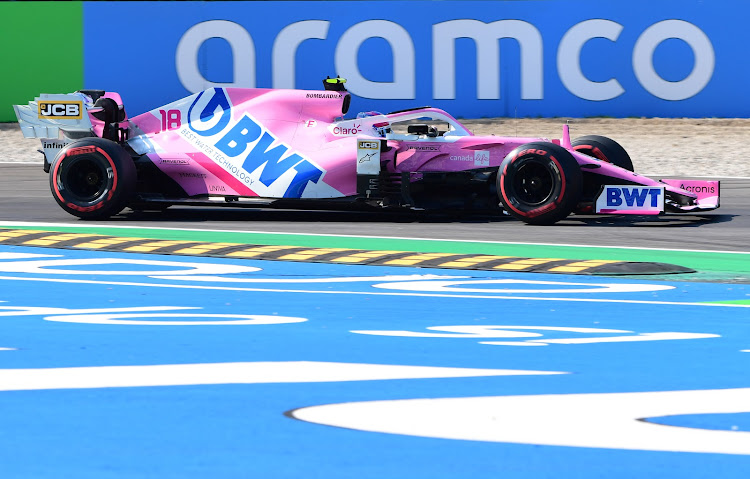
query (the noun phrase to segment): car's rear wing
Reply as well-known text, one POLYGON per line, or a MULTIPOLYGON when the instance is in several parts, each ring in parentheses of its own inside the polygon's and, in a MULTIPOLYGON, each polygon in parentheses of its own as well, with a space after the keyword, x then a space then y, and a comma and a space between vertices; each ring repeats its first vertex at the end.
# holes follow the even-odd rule
POLYGON ((15 112, 24 137, 41 139, 45 161, 44 168, 46 172, 60 150, 66 145, 77 139, 96 136, 118 141, 127 138, 127 130, 120 128, 120 123, 128 119, 118 93, 99 90, 82 90, 68 94, 42 94, 26 105, 14 105, 15 112))
POLYGON ((60 139, 60 130, 69 138, 78 138, 92 135, 92 125, 87 110, 93 107, 92 99, 83 93, 78 92, 69 94, 42 94, 26 105, 13 105, 22 132, 25 138, 60 139))

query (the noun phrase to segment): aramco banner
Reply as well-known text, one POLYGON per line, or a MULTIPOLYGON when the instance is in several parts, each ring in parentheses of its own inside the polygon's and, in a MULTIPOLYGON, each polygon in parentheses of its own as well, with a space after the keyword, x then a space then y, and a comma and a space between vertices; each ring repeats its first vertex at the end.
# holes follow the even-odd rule
MULTIPOLYGON (((750 98, 746 84, 750 68, 742 39, 750 9, 747 0, 678 0, 611 2, 596 0, 476 1, 349 1, 149 2, 83 2, 83 87, 120 92, 131 115, 213 86, 320 89, 326 75, 345 77, 353 99, 352 112, 374 110, 385 112, 425 105, 440 107, 459 117, 613 116, 712 117, 748 117, 750 98)), ((40 62, 70 54, 51 47, 32 60, 40 62)))

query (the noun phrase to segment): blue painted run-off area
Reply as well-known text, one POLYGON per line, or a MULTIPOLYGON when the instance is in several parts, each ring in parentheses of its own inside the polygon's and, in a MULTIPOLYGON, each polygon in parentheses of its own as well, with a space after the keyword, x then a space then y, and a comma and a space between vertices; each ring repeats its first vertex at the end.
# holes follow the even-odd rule
POLYGON ((316 478, 591 477, 673 477, 743 477, 750 466, 747 432, 750 427, 748 307, 702 303, 748 299, 750 286, 576 276, 258 261, 0 247, 0 411, 0 472, 4 478, 211 477, 316 478))

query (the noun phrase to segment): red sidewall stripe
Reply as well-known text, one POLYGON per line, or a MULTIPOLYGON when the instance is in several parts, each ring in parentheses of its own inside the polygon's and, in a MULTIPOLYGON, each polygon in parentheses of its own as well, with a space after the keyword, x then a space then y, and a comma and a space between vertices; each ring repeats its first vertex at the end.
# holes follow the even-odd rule
POLYGON ((106 200, 110 199, 116 190, 118 181, 116 168, 112 159, 108 153, 100 147, 96 146, 87 146, 85 147, 72 148, 64 153, 56 163, 53 172, 53 184, 55 196, 62 202, 64 202, 69 208, 81 211, 91 211, 102 207, 101 201, 96 204, 89 207, 82 207, 71 203, 66 200, 61 193, 58 186, 58 177, 59 171, 64 159, 69 156, 93 152, 97 152, 104 156, 112 169, 113 175, 113 185, 106 200))
MULTIPOLYGON (((539 214, 546 212, 549 208, 549 204, 536 209, 528 211, 522 211, 513 206, 507 196, 505 188, 505 181, 500 181, 501 194, 506 201, 505 202, 508 207, 520 215, 529 217, 538 216, 533 213, 540 209, 545 209, 539 214)), ((559 195, 552 204, 559 205, 565 192, 566 186, 566 180, 561 165, 556 158, 545 151, 547 157, 554 162, 557 167, 560 179, 561 179, 561 189, 559 195)), ((510 165, 520 158, 520 155, 513 158, 504 169, 503 176, 506 174, 510 165)))

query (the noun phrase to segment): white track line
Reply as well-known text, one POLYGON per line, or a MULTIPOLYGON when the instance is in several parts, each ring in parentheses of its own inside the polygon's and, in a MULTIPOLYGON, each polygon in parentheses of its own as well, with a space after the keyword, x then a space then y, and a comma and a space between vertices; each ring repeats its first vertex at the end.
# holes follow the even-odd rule
POLYGON ((652 301, 644 300, 630 300, 575 298, 550 298, 527 296, 503 296, 450 294, 391 292, 312 290, 232 287, 178 284, 142 283, 134 282, 81 280, 77 279, 36 278, 0 276, 0 280, 63 283, 123 286, 171 288, 179 289, 213 290, 276 293, 321 294, 341 294, 375 296, 401 296, 476 299, 521 300, 530 301, 552 301, 598 303, 640 304, 657 305, 717 307, 742 308, 750 308, 750 304, 740 304, 689 302, 652 301))

